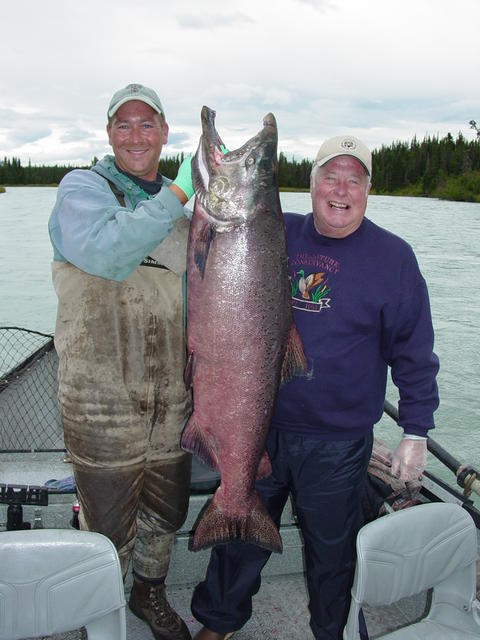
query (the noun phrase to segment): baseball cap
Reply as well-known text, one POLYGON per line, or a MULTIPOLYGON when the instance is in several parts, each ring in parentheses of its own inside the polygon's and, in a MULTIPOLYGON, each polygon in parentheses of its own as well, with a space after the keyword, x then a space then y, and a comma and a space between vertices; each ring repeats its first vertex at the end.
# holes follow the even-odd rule
POLYGON ((371 153, 367 146, 359 139, 351 135, 335 136, 327 140, 322 144, 317 154, 314 165, 322 166, 332 159, 339 156, 346 155, 354 157, 361 162, 370 177, 372 172, 372 162, 371 153))
POLYGON ((152 89, 137 83, 133 83, 115 92, 110 102, 107 113, 110 119, 122 105, 131 100, 138 100, 147 104, 157 112, 165 117, 165 114, 159 98, 156 92, 152 89))

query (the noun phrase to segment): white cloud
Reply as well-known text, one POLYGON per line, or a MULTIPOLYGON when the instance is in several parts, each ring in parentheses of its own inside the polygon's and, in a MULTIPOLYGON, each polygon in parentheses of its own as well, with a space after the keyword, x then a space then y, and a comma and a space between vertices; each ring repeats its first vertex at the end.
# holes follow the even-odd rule
POLYGON ((183 0, 172 5, 164 0, 106 0, 100 4, 95 0, 50 0, 46 4, 28 0, 17 0, 2 7, 0 99, 0 157, 13 155, 27 161, 46 163, 61 159, 86 163, 109 150, 105 131, 106 107, 113 91, 135 80, 158 90, 166 109, 171 135, 164 153, 172 154, 196 149, 200 132, 200 110, 204 103, 216 110, 218 130, 231 149, 258 131, 265 113, 272 110, 278 120, 280 149, 299 158, 313 156, 324 137, 340 131, 354 131, 372 146, 434 134, 459 133, 475 138, 467 122, 473 118, 480 120, 480 87, 477 82, 480 45, 477 31, 480 18, 479 0, 370 0, 367 4, 352 0, 277 0, 274 4, 252 0, 203 0, 183 0))
POLYGON ((226 27, 230 29, 235 28, 244 24, 250 24, 255 22, 255 20, 249 16, 241 12, 225 13, 213 13, 203 12, 197 15, 191 14, 183 14, 178 17, 178 22, 181 27, 200 29, 214 29, 220 27, 226 27))

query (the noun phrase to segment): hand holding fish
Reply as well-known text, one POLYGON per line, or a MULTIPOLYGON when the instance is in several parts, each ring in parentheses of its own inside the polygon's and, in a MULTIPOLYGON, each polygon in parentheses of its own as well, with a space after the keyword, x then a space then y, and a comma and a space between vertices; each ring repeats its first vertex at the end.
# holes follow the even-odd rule
POLYGON ((180 165, 176 178, 174 179, 169 188, 176 194, 182 204, 186 204, 190 198, 194 195, 194 190, 192 180, 192 168, 191 170, 192 155, 187 155, 180 165))

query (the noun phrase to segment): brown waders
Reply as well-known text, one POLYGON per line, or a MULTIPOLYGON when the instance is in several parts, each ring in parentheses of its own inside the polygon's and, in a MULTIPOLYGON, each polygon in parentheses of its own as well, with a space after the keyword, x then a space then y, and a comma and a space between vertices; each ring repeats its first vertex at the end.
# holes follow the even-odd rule
POLYGON ((59 359, 59 400, 63 422, 66 447, 72 459, 80 507, 80 528, 101 532, 112 540, 118 551, 124 576, 132 555, 135 575, 156 585, 154 591, 139 588, 135 579, 134 586, 137 615, 142 611, 157 639, 190 638, 189 632, 176 622, 170 634, 165 635, 155 620, 172 618, 162 585, 167 573, 175 533, 184 521, 188 508, 191 457, 180 449, 180 435, 190 410, 190 399, 185 390, 183 379, 185 344, 183 315, 182 278, 165 269, 140 266, 124 281, 116 282, 89 275, 69 264, 55 262, 53 269, 53 278, 59 301, 55 341, 59 359), (159 606, 165 615, 158 614, 159 606))

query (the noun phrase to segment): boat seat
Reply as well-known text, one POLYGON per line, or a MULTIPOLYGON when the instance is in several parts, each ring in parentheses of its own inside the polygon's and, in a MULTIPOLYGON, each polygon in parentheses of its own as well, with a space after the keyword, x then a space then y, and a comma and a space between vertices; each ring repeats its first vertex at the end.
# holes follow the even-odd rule
POLYGON ((125 597, 121 569, 116 549, 108 538, 98 533, 64 529, 34 529, 21 531, 9 531, 0 533, 0 640, 16 640, 62 633, 86 627, 89 640, 126 640, 125 597))
POLYGON ((477 531, 471 516, 457 504, 432 503, 414 506, 382 517, 364 526, 357 535, 357 562, 352 592, 352 600, 348 618, 343 635, 344 640, 360 640, 359 613, 362 606, 367 605, 371 607, 393 604, 403 598, 421 593, 433 588, 431 605, 426 617, 380 637, 390 640, 456 640, 480 638, 480 604, 476 598, 477 531))

